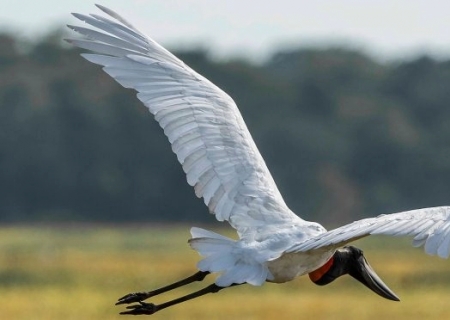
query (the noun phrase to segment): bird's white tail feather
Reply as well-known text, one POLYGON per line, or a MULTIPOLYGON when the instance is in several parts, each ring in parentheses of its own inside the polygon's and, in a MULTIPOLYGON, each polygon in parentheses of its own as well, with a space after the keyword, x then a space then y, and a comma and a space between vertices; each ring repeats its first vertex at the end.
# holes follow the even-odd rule
POLYGON ((192 228, 191 233, 193 238, 189 240, 190 246, 205 258, 198 263, 198 267, 201 271, 220 272, 232 267, 235 263, 235 258, 233 255, 233 249, 236 241, 213 232, 198 228, 192 228))
POLYGON ((198 228, 191 228, 192 237, 189 241, 190 246, 200 254, 204 258, 198 263, 197 267, 202 271, 219 272, 220 275, 215 282, 218 286, 225 287, 229 286, 234 283, 248 283, 254 285, 262 285, 267 279, 269 272, 266 266, 247 258, 250 257, 244 253, 245 249, 239 246, 239 242, 210 231, 198 228))
POLYGON ((220 239, 234 242, 234 240, 211 231, 206 230, 201 228, 196 227, 192 227, 190 231, 193 238, 209 238, 220 239))

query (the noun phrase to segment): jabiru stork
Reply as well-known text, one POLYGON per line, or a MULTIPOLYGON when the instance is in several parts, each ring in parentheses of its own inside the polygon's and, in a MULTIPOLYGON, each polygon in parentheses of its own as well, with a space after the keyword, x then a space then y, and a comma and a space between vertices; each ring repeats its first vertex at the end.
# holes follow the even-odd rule
POLYGON ((353 241, 371 235, 412 236, 414 246, 423 246, 427 254, 448 258, 450 250, 450 207, 427 208, 378 216, 357 221, 329 231, 316 222, 305 221, 292 212, 285 203, 232 98, 153 40, 142 33, 115 12, 101 5, 96 6, 111 18, 95 14, 85 15, 74 13, 75 17, 95 28, 68 26, 86 38, 66 40, 74 45, 95 52, 81 55, 88 61, 103 66, 103 70, 123 86, 137 91, 137 97, 150 111, 163 129, 197 197, 202 197, 210 212, 220 221, 227 221, 237 232, 240 239, 234 240, 204 229, 192 228, 189 243, 204 258, 196 265, 199 271, 187 278, 156 290, 127 294, 115 304, 130 304, 122 314, 135 315, 149 315, 168 307, 210 293, 217 292, 225 288, 246 283, 259 287, 265 282, 283 283, 307 274, 316 285, 326 285, 342 275, 348 274, 384 298, 398 302, 398 296, 387 287, 370 266, 360 249, 346 245, 353 241), (219 274, 214 283, 188 295, 160 304, 145 303, 145 299, 196 281, 201 281, 210 273, 219 274))

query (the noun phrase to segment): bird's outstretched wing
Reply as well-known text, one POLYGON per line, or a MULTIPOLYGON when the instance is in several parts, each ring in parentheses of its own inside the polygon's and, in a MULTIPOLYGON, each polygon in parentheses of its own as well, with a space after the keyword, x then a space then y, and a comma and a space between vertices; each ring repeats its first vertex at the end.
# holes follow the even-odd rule
POLYGON ((241 235, 254 232, 258 227, 292 221, 303 221, 288 209, 250 134, 234 101, 224 92, 204 77, 197 73, 168 51, 151 39, 140 32, 116 13, 102 6, 96 5, 104 12, 114 19, 113 20, 94 14, 88 15, 72 14, 77 18, 96 28, 97 30, 75 26, 68 26, 88 39, 72 39, 67 41, 77 46, 95 52, 95 54, 82 54, 88 61, 101 65, 105 71, 124 87, 138 90, 137 96, 150 111, 163 129, 187 176, 188 183, 194 187, 196 195, 203 198, 210 211, 220 221, 227 220, 241 235))
POLYGON ((357 221, 319 235, 294 246, 286 251, 293 252, 305 251, 327 247, 340 247, 348 243, 367 236, 372 235, 409 236, 413 237, 413 246, 419 247, 424 246, 425 252, 431 255, 437 255, 446 259, 450 254, 450 207, 434 207, 378 216, 357 221))

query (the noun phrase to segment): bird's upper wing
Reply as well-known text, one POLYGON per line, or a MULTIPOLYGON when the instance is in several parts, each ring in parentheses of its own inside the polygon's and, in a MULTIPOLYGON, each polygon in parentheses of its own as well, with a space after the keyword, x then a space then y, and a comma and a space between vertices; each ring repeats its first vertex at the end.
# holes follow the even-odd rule
POLYGON ((369 235, 409 236, 413 237, 413 245, 417 247, 424 245, 425 252, 431 255, 437 255, 446 259, 450 254, 450 207, 434 207, 378 216, 357 221, 319 235, 294 246, 286 251, 291 252, 306 251, 326 247, 340 247, 348 243, 369 235))
POLYGON ((103 70, 125 87, 134 89, 138 92, 137 96, 150 111, 163 129, 187 176, 188 183, 194 187, 196 195, 203 198, 210 211, 220 221, 227 220, 241 234, 255 232, 256 228, 269 224, 276 224, 302 220, 292 213, 286 205, 251 136, 234 101, 224 92, 204 77, 197 73, 168 51, 151 39, 140 32, 129 23, 114 12, 102 6, 97 6, 114 20, 94 14, 90 15, 72 14, 77 18, 96 28, 97 30, 75 26, 68 27, 88 38, 67 40, 73 45, 96 52, 82 56, 91 62, 104 66, 103 70))

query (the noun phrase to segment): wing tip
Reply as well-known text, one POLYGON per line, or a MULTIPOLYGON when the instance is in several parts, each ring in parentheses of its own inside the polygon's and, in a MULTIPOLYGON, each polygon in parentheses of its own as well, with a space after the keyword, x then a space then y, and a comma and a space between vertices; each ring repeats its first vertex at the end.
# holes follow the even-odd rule
POLYGON ((71 15, 78 19, 83 21, 83 18, 86 16, 84 15, 79 13, 73 12, 72 11, 71 15))
POLYGON ((112 16, 117 13, 114 12, 114 11, 100 4, 96 3, 94 5, 99 9, 105 13, 111 16, 112 16))

